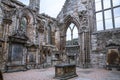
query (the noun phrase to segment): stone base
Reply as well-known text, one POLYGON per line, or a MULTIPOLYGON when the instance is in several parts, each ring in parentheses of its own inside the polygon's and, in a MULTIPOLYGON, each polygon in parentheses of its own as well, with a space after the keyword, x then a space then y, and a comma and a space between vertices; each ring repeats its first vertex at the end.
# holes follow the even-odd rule
POLYGON ((56 79, 65 80, 75 77, 79 76, 76 74, 67 76, 57 77, 53 77, 56 79))
POLYGON ((27 70, 26 65, 6 65, 6 72, 13 72, 22 71, 26 71, 27 70))
POLYGON ((120 65, 106 65, 106 69, 108 70, 112 70, 117 69, 115 70, 120 71, 120 65))

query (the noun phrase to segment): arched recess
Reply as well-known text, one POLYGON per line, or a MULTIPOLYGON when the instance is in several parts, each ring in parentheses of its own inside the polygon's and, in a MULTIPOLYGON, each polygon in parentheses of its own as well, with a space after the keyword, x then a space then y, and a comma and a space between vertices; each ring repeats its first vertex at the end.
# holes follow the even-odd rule
POLYGON ((10 43, 9 44, 9 51, 8 62, 11 61, 10 64, 11 65, 19 65, 17 64, 21 65, 25 65, 27 63, 28 53, 30 54, 28 55, 34 54, 33 57, 34 55, 35 57, 35 52, 31 53, 33 52, 30 53, 30 51, 28 52, 26 51, 30 50, 31 46, 32 47, 36 48, 35 47, 34 45, 27 44, 27 41, 34 41, 35 37, 34 39, 35 36, 36 38, 35 33, 36 28, 33 26, 35 26, 34 22, 35 24, 35 19, 33 13, 30 9, 26 8, 21 8, 23 9, 18 9, 17 14, 16 12, 17 16, 16 14, 17 19, 17 23, 16 23, 17 25, 15 31, 15 33, 11 36, 9 38, 10 43))
POLYGON ((19 20, 18 20, 18 26, 17 26, 17 30, 22 29, 23 26, 21 25, 21 23, 24 23, 22 22, 23 20, 26 21, 27 24, 26 24, 26 27, 24 26, 24 29, 26 29, 26 35, 31 41, 34 40, 34 39, 31 38, 34 38, 35 36, 32 36, 32 35, 35 35, 34 31, 36 28, 34 26, 35 26, 35 22, 36 20, 35 20, 35 17, 33 11, 30 10, 29 8, 24 8, 18 11, 18 18, 19 20), (25 20, 25 19, 27 19, 25 20), (33 33, 32 33, 33 32, 33 33))
POLYGON ((52 44, 52 37, 51 33, 52 33, 51 29, 51 25, 49 23, 47 30, 48 28, 48 44, 52 44))
POLYGON ((27 30, 26 31, 28 23, 28 19, 24 16, 22 16, 20 23, 19 29, 21 30, 25 33, 27 30))

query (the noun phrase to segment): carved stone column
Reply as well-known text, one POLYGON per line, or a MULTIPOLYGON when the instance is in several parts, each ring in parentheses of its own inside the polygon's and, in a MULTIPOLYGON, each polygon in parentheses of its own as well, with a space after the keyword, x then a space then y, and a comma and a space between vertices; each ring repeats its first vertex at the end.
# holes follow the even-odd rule
POLYGON ((83 67, 84 65, 85 60, 84 57, 85 54, 84 49, 84 43, 85 45, 84 40, 85 34, 83 30, 81 28, 80 34, 79 32, 80 40, 80 46, 81 44, 80 51, 80 67, 83 67))
POLYGON ((82 61, 80 61, 83 68, 89 67, 88 66, 90 62, 90 48, 89 50, 90 46, 89 48, 90 44, 90 35, 89 28, 88 15, 88 11, 86 10, 84 10, 78 13, 79 14, 79 18, 81 23, 81 30, 80 34, 81 38, 81 49, 80 60, 82 61))
POLYGON ((8 40, 9 28, 9 27, 12 22, 12 20, 10 19, 5 19, 7 18, 3 19, 4 32, 4 37, 3 35, 5 43, 4 48, 6 51, 6 45, 8 40))
POLYGON ((82 27, 80 35, 81 35, 81 48, 80 61, 81 59, 80 63, 84 69, 85 68, 88 67, 90 61, 90 57, 89 44, 89 32, 87 28, 86 27, 82 27))
POLYGON ((66 62, 66 58, 65 47, 65 36, 61 35, 60 38, 60 50, 61 54, 63 57, 62 56, 64 62, 65 60, 66 62))
POLYGON ((6 64, 8 57, 8 45, 9 47, 8 42, 9 31, 9 27, 12 22, 12 20, 10 19, 4 18, 3 21, 4 33, 3 38, 4 36, 4 40, 3 51, 3 58, 5 62, 4 64, 6 64))

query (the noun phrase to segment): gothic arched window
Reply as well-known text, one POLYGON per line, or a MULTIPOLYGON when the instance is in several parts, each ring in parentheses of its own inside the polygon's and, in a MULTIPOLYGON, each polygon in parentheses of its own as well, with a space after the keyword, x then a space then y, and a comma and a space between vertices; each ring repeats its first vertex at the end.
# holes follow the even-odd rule
POLYGON ((28 22, 27 23, 27 18, 26 17, 22 17, 20 25, 20 29, 25 32, 26 32, 26 29, 28 22))
POLYGON ((75 24, 73 23, 71 23, 68 28, 66 34, 66 45, 78 45, 78 30, 75 24))

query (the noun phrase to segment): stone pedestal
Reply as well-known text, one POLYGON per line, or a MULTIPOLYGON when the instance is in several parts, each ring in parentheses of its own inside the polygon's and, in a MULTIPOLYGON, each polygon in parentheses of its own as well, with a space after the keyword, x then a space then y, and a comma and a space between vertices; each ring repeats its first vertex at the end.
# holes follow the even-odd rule
POLYGON ((76 65, 72 64, 58 64, 60 65, 55 65, 55 77, 56 79, 65 80, 71 78, 79 76, 76 74, 76 65))
POLYGON ((21 65, 23 64, 17 65, 9 64, 11 65, 6 65, 6 72, 13 72, 22 71, 26 71, 27 69, 26 65, 21 65))

